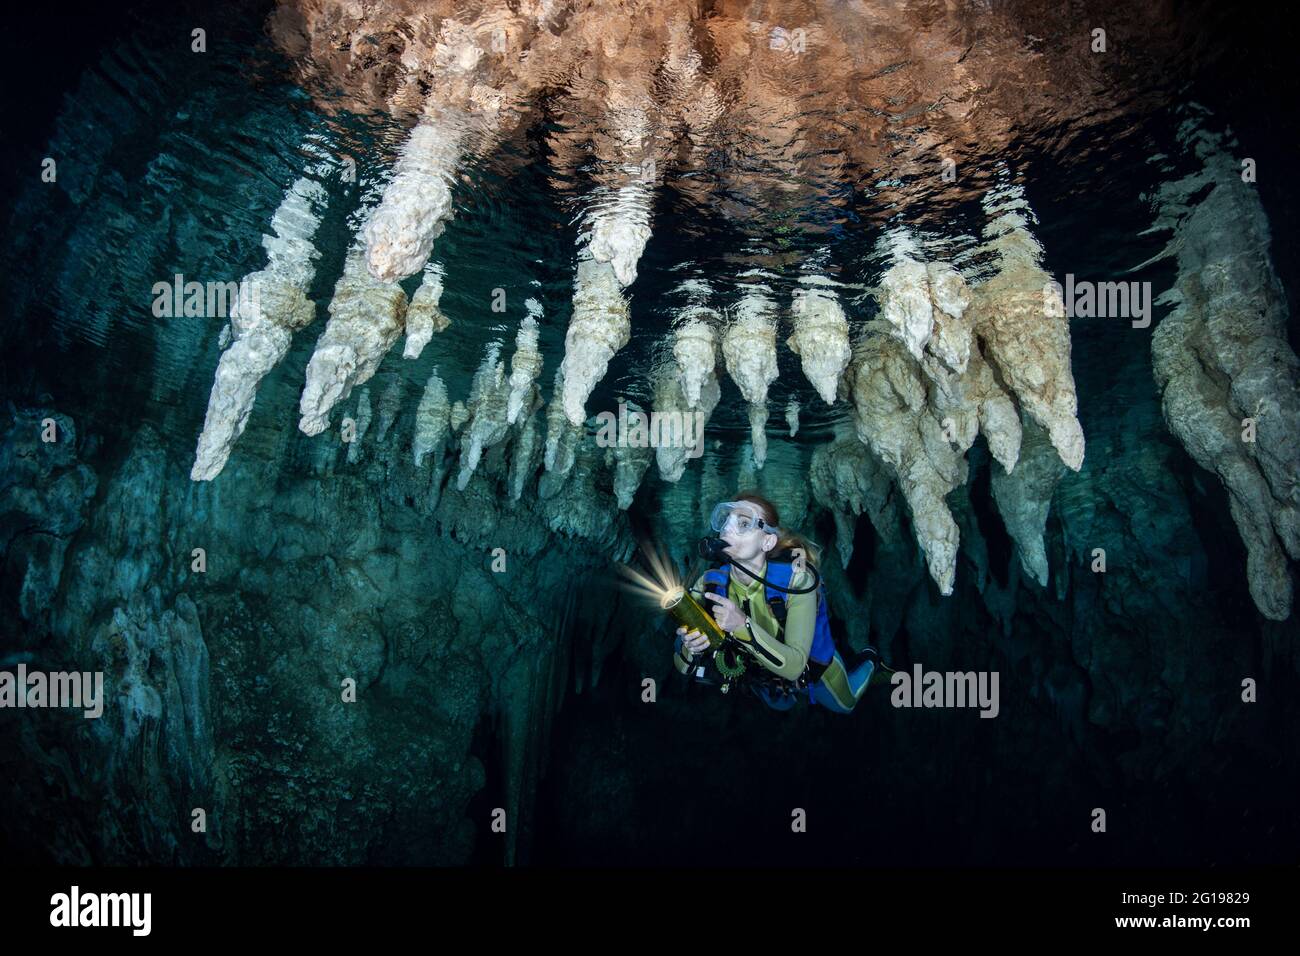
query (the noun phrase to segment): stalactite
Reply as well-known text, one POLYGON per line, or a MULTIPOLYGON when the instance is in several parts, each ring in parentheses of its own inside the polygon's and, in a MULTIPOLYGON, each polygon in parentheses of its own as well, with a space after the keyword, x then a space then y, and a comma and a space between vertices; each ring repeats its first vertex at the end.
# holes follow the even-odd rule
POLYGON ((516 349, 511 361, 510 390, 507 405, 507 422, 513 425, 527 401, 536 390, 534 383, 539 376, 543 365, 543 358, 538 348, 538 338, 539 330, 537 318, 541 313, 541 307, 535 300, 529 299, 526 303, 530 313, 522 320, 516 339, 516 349))
POLYGON ((355 463, 360 455, 361 445, 370 423, 372 415, 372 410, 368 388, 362 388, 358 400, 355 433, 348 446, 347 459, 349 464, 355 463))
POLYGON ((606 373, 611 358, 630 340, 630 320, 622 289, 636 281, 638 263, 651 234, 650 221, 652 190, 658 177, 655 102, 644 87, 645 79, 639 70, 629 68, 644 53, 635 42, 616 52, 608 48, 595 60, 594 74, 576 88, 599 102, 592 105, 603 114, 603 126, 593 145, 598 161, 597 186, 585 215, 586 243, 579 254, 572 315, 565 342, 563 406, 570 423, 581 426, 586 421, 585 402, 606 373))
POLYGON ((966 461, 946 438, 943 427, 927 409, 926 381, 920 366, 886 320, 877 319, 868 324, 866 335, 855 351, 849 383, 859 438, 882 460, 899 485, 911 511, 913 528, 932 576, 944 596, 953 593, 959 532, 944 499, 946 495, 966 479, 966 461))
POLYGON ((451 429, 447 389, 436 368, 431 371, 416 412, 416 423, 413 444, 414 463, 418 469, 429 454, 438 452, 451 429))
POLYGON ((400 411, 402 402, 403 380, 399 374, 392 374, 381 393, 378 405, 379 411, 379 418, 375 441, 376 447, 382 447, 387 437, 388 433, 400 411))
POLYGON ((314 176, 302 176, 293 183, 271 220, 272 233, 262 238, 268 257, 267 267, 244 278, 228 326, 233 340, 220 357, 191 472, 191 480, 211 480, 221 472, 251 413, 260 381, 287 354, 294 332, 313 322, 316 305, 306 296, 315 274, 313 262, 320 255, 311 243, 327 198, 324 189, 314 176))
MULTIPOLYGON (((607 449, 607 464, 611 464, 613 471, 613 486, 618 508, 626 511, 631 504, 647 470, 655 457, 655 449, 647 445, 643 446, 624 443, 607 449)), ((628 402, 627 405, 629 413, 640 410, 635 403, 628 402)))
POLYGON ((1185 179, 1162 185, 1154 196, 1161 215, 1153 228, 1172 228, 1173 236, 1161 257, 1176 255, 1178 270, 1175 286, 1159 300, 1173 305, 1152 336, 1153 367, 1169 428, 1200 466, 1216 474, 1227 489, 1230 513, 1247 549, 1247 577, 1252 598, 1264 617, 1283 621, 1291 614, 1293 595, 1288 559, 1300 561, 1300 361, 1288 345, 1286 297, 1269 255, 1270 229, 1256 186, 1242 181, 1240 165, 1221 136, 1199 129, 1195 117, 1182 125, 1178 136, 1203 166, 1185 179))
POLYGON ((832 514, 836 530, 836 547, 843 567, 847 568, 852 555, 857 516, 866 513, 873 525, 884 538, 892 535, 897 525, 896 510, 891 492, 893 483, 884 465, 862 441, 851 435, 838 435, 833 442, 819 445, 813 454, 809 474, 813 499, 832 514))
POLYGON ((452 181, 467 147, 468 130, 466 121, 447 111, 424 117, 412 131, 396 163, 393 176, 374 215, 365 227, 366 263, 371 277, 382 282, 396 282, 420 271, 428 260, 434 243, 453 214, 452 181))
POLYGON ((1049 511, 1056 488, 1065 469, 1054 449, 1046 432, 1030 418, 1024 424, 1018 465, 1010 475, 999 465, 992 465, 991 489, 993 498, 1009 535, 1016 543, 1021 563, 1026 573, 1044 587, 1048 583, 1049 567, 1043 536, 1049 511))
POLYGON ((472 381, 470 397, 466 407, 469 414, 468 428, 461 436, 460 471, 457 480, 457 489, 463 491, 479 464, 483 451, 501 441, 507 433, 506 408, 509 392, 509 381, 505 378, 503 362, 499 361, 500 344, 495 342, 489 346, 482 362, 472 381))
POLYGON ((357 243, 350 250, 329 307, 330 319, 307 366, 305 383, 300 401, 300 431, 314 436, 329 426, 329 410, 349 396, 353 388, 370 379, 401 332, 407 301, 406 295, 398 285, 374 280, 366 270, 364 247, 357 243))
POLYGON ((753 462, 760 470, 766 457, 767 396, 769 385, 778 378, 775 325, 772 317, 773 303, 764 293, 770 291, 765 285, 750 285, 735 309, 735 318, 723 337, 722 348, 728 372, 750 406, 749 411, 753 462))
POLYGON ((630 340, 630 323, 628 306, 612 266, 581 257, 578 265, 573 302, 573 314, 566 336, 565 355, 562 365, 564 387, 562 407, 570 423, 576 426, 586 424, 585 403, 598 382, 605 376, 610 359, 630 340))
POLYGON ((806 276, 801 279, 801 287, 796 291, 792 305, 793 334, 786 341, 793 352, 800 356, 804 374, 828 406, 835 402, 840 380, 851 356, 847 318, 827 279, 819 276, 806 276))
POLYGON ((588 250, 596 262, 610 264, 622 288, 632 284, 637 277, 637 265, 651 234, 649 215, 651 191, 648 183, 635 178, 621 186, 599 204, 591 216, 591 233, 588 250))
POLYGON ((686 305, 676 314, 677 328, 673 333, 672 354, 676 360, 681 379, 681 389, 686 399, 686 406, 693 408, 699 405, 699 395, 718 364, 718 313, 706 304, 710 290, 705 283, 698 280, 689 280, 678 285, 673 293, 686 296, 686 305))
POLYGON ((577 446, 585 434, 585 427, 571 424, 564 410, 561 399, 564 389, 564 368, 562 364, 556 371, 552 392, 552 398, 546 410, 546 422, 547 426, 543 461, 546 470, 539 483, 539 496, 545 499, 553 496, 564 484, 574 464, 577 446))
POLYGON ((450 426, 453 433, 458 433, 470 416, 470 412, 462 401, 456 400, 450 408, 449 418, 450 426))
POLYGON ((527 483, 531 478, 539 462, 541 451, 537 418, 537 413, 541 406, 540 396, 535 396, 534 402, 522 410, 519 418, 514 426, 517 430, 518 436, 512 447, 508 475, 508 485, 511 501, 520 501, 527 483))
POLYGON ((1078 472, 1084 457, 1084 437, 1077 418, 1077 398, 1070 364, 1071 350, 1068 323, 1060 290, 1040 265, 1043 250, 1028 228, 1034 219, 1019 185, 1006 185, 990 191, 982 201, 990 221, 985 229, 986 247, 997 256, 997 273, 974 289, 970 311, 975 330, 985 345, 985 355, 993 363, 1025 412, 1046 429, 1064 464, 1078 472))
POLYGON ((681 440, 660 443, 654 450, 660 476, 664 481, 677 482, 681 478, 689 461, 700 456, 703 450, 687 443, 703 442, 704 428, 721 398, 721 391, 715 375, 711 372, 705 377, 701 386, 699 402, 695 408, 691 408, 685 397, 679 365, 671 362, 661 362, 651 373, 653 414, 672 417, 682 425, 681 440))
POLYGON ((440 300, 443 293, 444 270, 439 263, 430 262, 425 268, 421 283, 412 298, 406 314, 406 339, 402 356, 409 359, 417 359, 434 334, 444 331, 450 326, 450 321, 440 310, 440 300))

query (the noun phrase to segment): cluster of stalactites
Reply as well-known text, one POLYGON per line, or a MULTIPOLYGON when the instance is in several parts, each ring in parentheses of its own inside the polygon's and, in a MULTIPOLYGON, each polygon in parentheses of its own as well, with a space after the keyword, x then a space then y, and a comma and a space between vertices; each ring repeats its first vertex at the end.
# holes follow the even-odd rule
POLYGON ((1178 270, 1175 286, 1158 301, 1174 305, 1156 328, 1152 341, 1153 366, 1169 428, 1199 465, 1217 475, 1227 489, 1230 512, 1247 550, 1247 582, 1256 607, 1270 620, 1289 618, 1293 599, 1289 561, 1300 561, 1300 362, 1288 344, 1286 298, 1268 251, 1271 238, 1267 219, 1255 185, 1243 181, 1241 167, 1229 150, 1234 143, 1203 129, 1193 117, 1179 130, 1179 137, 1202 165, 1196 174, 1162 185, 1154 198, 1160 214, 1154 228, 1173 230, 1172 240, 1160 257, 1175 256, 1178 270))
POLYGON ((1064 464, 1078 472, 1084 457, 1084 437, 1077 416, 1077 399, 1071 366, 1071 345, 1067 318, 1059 284, 1041 267, 1042 249, 1028 228, 1035 219, 1019 185, 1005 185, 987 193, 982 203, 990 220, 985 229, 985 249, 995 254, 996 270, 992 277, 975 288, 970 308, 973 326, 984 346, 985 355, 995 366, 1024 413, 1044 428, 1064 464))
MULTIPOLYGON (((1069 365, 1068 331, 1028 333, 1015 351, 995 344, 1015 326, 1042 320, 1044 293, 1051 279, 1036 265, 1040 254, 1022 216, 1013 223, 1006 209, 998 206, 996 225, 989 230, 995 251, 1009 249, 993 278, 973 289, 950 263, 927 261, 914 237, 900 229, 889 234, 882 245, 889 264, 879 286, 880 315, 864 329, 845 380, 858 435, 902 492, 912 514, 912 525, 930 572, 943 595, 953 592, 960 534, 945 497, 967 479, 966 452, 982 433, 994 459, 994 497, 1027 573, 1045 586, 1048 572, 1043 536, 1048 508, 1065 463, 1077 468, 1081 462, 1082 434, 1075 419, 1073 381, 1069 365), (1009 358, 1035 362, 1035 372, 1019 376, 1004 369, 1009 358), (1031 300, 1039 311, 1036 317, 1024 311, 1031 300)), ((831 508, 840 517, 862 509, 831 508)))

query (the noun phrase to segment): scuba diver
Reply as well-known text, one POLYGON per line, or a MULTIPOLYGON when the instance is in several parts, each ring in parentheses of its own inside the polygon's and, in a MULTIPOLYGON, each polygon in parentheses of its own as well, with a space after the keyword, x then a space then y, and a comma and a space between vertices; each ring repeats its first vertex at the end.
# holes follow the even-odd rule
MULTIPOLYGON (((749 689, 773 709, 788 710, 803 696, 838 714, 850 713, 870 683, 886 682, 889 669, 881 665, 878 651, 868 647, 847 664, 833 644, 826 601, 813 547, 797 534, 781 531, 776 506, 758 494, 745 492, 735 500, 718 504, 711 514, 710 527, 719 536, 700 541, 701 555, 714 563, 727 562, 700 575, 690 593, 709 610, 729 639, 711 655, 725 694, 733 684, 749 689)), ((706 677, 705 656, 711 642, 699 630, 678 627, 673 661, 678 672, 708 684, 717 682, 706 677)))

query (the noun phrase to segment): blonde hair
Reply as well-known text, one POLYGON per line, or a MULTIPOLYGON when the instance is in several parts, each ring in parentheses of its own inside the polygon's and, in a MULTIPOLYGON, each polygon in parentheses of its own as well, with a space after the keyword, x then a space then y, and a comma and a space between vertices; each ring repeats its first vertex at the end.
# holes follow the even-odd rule
POLYGON ((778 541, 773 551, 798 548, 802 550, 807 563, 816 566, 820 564, 820 548, 798 533, 782 527, 776 506, 770 501, 756 491, 744 491, 737 495, 735 500, 744 500, 754 504, 761 510, 765 522, 773 527, 779 528, 778 541))

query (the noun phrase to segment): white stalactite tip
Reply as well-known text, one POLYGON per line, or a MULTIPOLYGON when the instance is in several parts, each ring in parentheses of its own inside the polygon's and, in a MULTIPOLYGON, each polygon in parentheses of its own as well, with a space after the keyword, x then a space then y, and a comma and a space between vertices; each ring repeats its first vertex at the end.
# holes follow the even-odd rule
POLYGON ((404 358, 417 359, 435 333, 440 333, 450 326, 450 321, 440 309, 440 300, 444 290, 444 270, 440 264, 432 262, 426 266, 421 283, 413 296, 407 310, 405 323, 406 337, 403 353, 404 358))
POLYGON ((538 348, 539 325, 533 314, 529 314, 522 320, 516 339, 516 348, 511 361, 510 390, 507 405, 507 422, 513 426, 533 389, 533 384, 540 375, 543 365, 543 358, 538 348))
POLYGON ((191 480, 211 480, 221 472, 251 413, 260 381, 288 352, 294 332, 313 322, 316 307, 306 294, 315 276, 314 262, 320 255, 312 243, 328 194, 317 180, 303 175, 291 185, 271 220, 271 233, 262 236, 268 259, 266 268, 245 276, 219 344, 225 350, 219 360, 203 428, 198 438, 191 480))
POLYGON ((470 398, 466 409, 469 415, 469 427, 461 436, 462 447, 457 485, 458 490, 464 490, 477 467, 484 451, 501 441, 507 433, 506 410, 509 385, 504 372, 504 363, 499 361, 500 343, 493 342, 488 347, 484 358, 472 381, 470 398))
POLYGON ((330 409, 347 398, 353 388, 369 380, 402 331, 407 299, 402 289, 394 283, 375 281, 366 270, 363 250, 355 246, 348 258, 329 307, 330 319, 307 366, 305 383, 300 402, 300 431, 314 436, 328 427, 330 409))
POLYGON ((766 425, 768 417, 768 411, 766 403, 760 404, 751 403, 748 408, 748 413, 751 429, 752 460, 755 469, 761 469, 765 464, 767 449, 766 425))
POLYGON ((717 348, 717 338, 712 326, 706 321, 697 318, 686 321, 675 333, 673 350, 687 407, 694 410, 700 402, 701 390, 707 381, 714 376, 717 348))
POLYGON ((564 410, 562 398, 564 388, 563 365, 556 371, 552 392, 552 398, 546 410, 547 429, 544 450, 544 465, 547 472, 555 475, 561 481, 573 467, 575 460, 575 450, 585 431, 583 425, 575 425, 569 421, 564 410))
POLYGON ((562 366, 564 386, 563 405, 566 416, 573 425, 583 425, 586 420, 585 404, 592 391, 606 373, 611 359, 630 339, 629 309, 612 266, 583 257, 578 264, 573 303, 573 315, 566 336, 566 351, 562 366))
POLYGON ((671 483, 679 482, 691 458, 703 455, 703 450, 697 443, 687 448, 687 442, 703 443, 704 428, 722 396, 716 375, 712 371, 707 375, 700 389, 700 400, 696 408, 691 408, 685 398, 679 372, 675 362, 662 362, 651 374, 653 393, 653 413, 662 416, 681 416, 668 419, 682 424, 681 441, 662 442, 656 447, 655 456, 661 478, 671 483))
POLYGON ((638 262, 651 235, 650 220, 650 205, 651 191, 649 183, 634 181, 624 185, 591 212, 591 235, 588 246, 589 252, 596 262, 610 264, 620 284, 625 288, 636 279, 638 262))
POLYGON ((951 594, 954 582, 959 533, 944 497, 965 480, 965 459, 944 434, 944 427, 927 404, 927 392, 921 368, 890 323, 882 318, 868 325, 868 335, 859 346, 849 378, 858 438, 881 460, 902 491, 911 511, 914 533, 926 559, 930 573, 943 595, 951 594))
POLYGON ((772 317, 773 305, 770 299, 757 290, 749 290, 736 307, 734 321, 723 336, 722 351, 728 372, 746 400, 753 404, 766 405, 768 386, 778 378, 776 343, 776 328, 772 317))
POLYGON ((792 304, 792 320, 795 332, 787 339, 787 344, 795 354, 799 355, 805 376, 828 405, 835 404, 840 379, 851 357, 848 321, 835 293, 822 286, 812 285, 797 289, 792 304))

